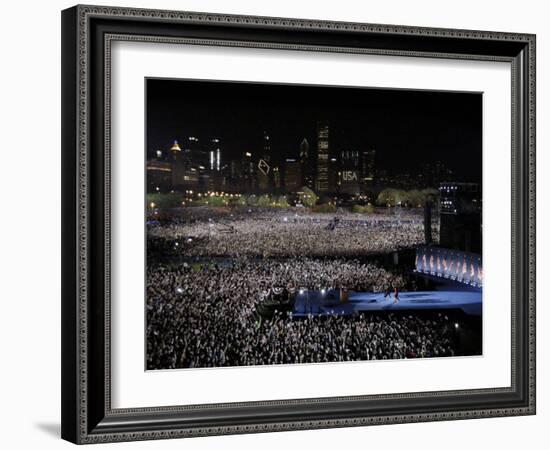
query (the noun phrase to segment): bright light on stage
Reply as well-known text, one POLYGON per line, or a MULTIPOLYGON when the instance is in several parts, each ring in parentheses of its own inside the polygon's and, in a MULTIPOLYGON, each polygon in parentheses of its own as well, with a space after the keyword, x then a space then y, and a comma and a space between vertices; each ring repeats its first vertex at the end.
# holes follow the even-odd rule
POLYGON ((457 323, 454 324, 456 330, 457 329, 459 328, 459 324, 457 323))
POLYGON ((303 288, 302 290, 301 288, 299 291, 300 294, 303 294, 304 292, 303 288))
POLYGON ((183 289, 180 287, 179 286, 176 290, 177 293, 181 294, 183 293, 183 289))
POLYGON ((321 289, 321 294, 323 294, 324 295, 326 291, 324 290, 326 289, 321 289))

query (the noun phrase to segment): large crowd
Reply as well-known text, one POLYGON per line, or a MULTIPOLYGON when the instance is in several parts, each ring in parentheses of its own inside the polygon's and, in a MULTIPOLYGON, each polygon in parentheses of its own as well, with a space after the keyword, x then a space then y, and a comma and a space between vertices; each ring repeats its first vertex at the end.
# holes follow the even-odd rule
POLYGON ((290 311, 278 311, 266 317, 258 313, 258 307, 269 300, 273 292, 280 288, 293 292, 300 287, 314 289, 343 287, 355 290, 381 292, 389 285, 402 289, 410 288, 406 276, 394 274, 377 265, 351 260, 322 260, 304 258, 293 260, 260 260, 239 259, 223 264, 179 265, 175 267, 152 266, 147 272, 147 368, 155 369, 326 362, 424 357, 451 356, 456 353, 453 338, 453 329, 448 317, 436 313, 427 317, 401 315, 363 314, 352 316, 311 316, 295 319, 290 311))
MULTIPOLYGON (((347 315, 293 315, 291 304, 295 294, 303 288, 319 291, 344 289, 361 292, 379 292, 382 298, 386 292, 416 290, 414 279, 394 267, 388 269, 379 264, 372 256, 424 244, 423 212, 412 210, 386 210, 368 214, 359 214, 340 210, 335 214, 314 213, 304 209, 264 209, 196 207, 173 211, 150 210, 147 223, 147 368, 154 369, 305 363, 448 356, 459 353, 453 323, 447 315, 435 312, 411 315, 385 312, 347 315)), ((439 227, 434 223, 431 236, 436 242, 439 237, 439 227)))
MULTIPOLYGON (((238 257, 291 258, 308 256, 315 257, 355 257, 384 253, 420 245, 425 242, 422 212, 403 212, 399 214, 356 214, 340 212, 335 216, 310 212, 291 213, 285 210, 266 211, 248 210, 236 211, 223 215, 219 213, 213 217, 203 216, 200 208, 189 208, 193 215, 174 218, 169 221, 153 221, 148 225, 149 253, 206 257, 238 257)), ((433 224, 433 238, 437 242, 439 235, 438 225, 433 224)))

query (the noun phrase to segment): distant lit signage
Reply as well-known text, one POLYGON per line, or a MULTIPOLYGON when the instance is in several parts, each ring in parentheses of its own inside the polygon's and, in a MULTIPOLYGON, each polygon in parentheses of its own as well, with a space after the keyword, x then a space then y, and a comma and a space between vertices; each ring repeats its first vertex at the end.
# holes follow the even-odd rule
POLYGON ((270 167, 267 163, 267 162, 262 159, 261 158, 258 164, 258 168, 264 175, 268 175, 270 168, 270 167))
POLYGON ((358 176, 356 171, 343 171, 342 173, 342 177, 343 181, 348 182, 354 182, 358 181, 358 176))

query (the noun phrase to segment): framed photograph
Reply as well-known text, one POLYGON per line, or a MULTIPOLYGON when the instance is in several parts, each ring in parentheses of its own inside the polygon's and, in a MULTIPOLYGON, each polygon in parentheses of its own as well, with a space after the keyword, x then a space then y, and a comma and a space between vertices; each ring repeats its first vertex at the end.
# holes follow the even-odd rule
POLYGON ((76 6, 62 12, 62 234, 62 437, 78 444, 535 414, 535 35, 89 6, 76 6))

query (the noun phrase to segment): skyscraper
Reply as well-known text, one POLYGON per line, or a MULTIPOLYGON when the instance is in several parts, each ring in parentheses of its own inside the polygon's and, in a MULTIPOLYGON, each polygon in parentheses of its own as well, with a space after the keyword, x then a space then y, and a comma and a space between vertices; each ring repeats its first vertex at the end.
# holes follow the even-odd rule
POLYGON ((317 150, 316 173, 316 181, 315 185, 317 192, 322 193, 327 192, 329 187, 329 132, 329 126, 328 121, 319 121, 317 125, 317 150))
POLYGON ((375 149, 367 149, 362 152, 362 160, 361 175, 363 183, 373 183, 375 176, 375 161, 376 153, 375 149))
POLYGON ((293 158, 287 158, 285 162, 285 174, 284 178, 285 182, 285 192, 299 192, 303 185, 302 183, 301 166, 300 162, 293 158))
POLYGON ((340 184, 340 192, 354 195, 360 193, 360 188, 359 184, 360 178, 360 163, 359 152, 354 149, 346 149, 341 151, 339 186, 340 184))
POLYGON ((147 192, 167 192, 172 189, 172 162, 164 161, 157 159, 152 159, 147 161, 146 169, 147 171, 147 192))
POLYGON ((182 154, 182 150, 177 140, 174 141, 169 151, 170 155, 171 169, 171 189, 175 189, 180 186, 183 173, 185 169, 182 154))
POLYGON ((310 156, 310 147, 309 143, 305 137, 300 144, 299 159, 300 166, 301 170, 301 186, 306 186, 311 189, 314 189, 314 179, 310 156))
POLYGON ((265 161, 269 163, 271 160, 271 142, 269 134, 265 131, 264 130, 263 137, 263 148, 262 157, 265 161))
POLYGON ((343 170, 351 170, 358 171, 360 163, 359 162, 359 152, 354 149, 347 149, 341 151, 340 155, 341 161, 341 166, 343 170))
POLYGON ((252 153, 248 152, 244 152, 241 161, 243 178, 242 187, 244 190, 251 191, 257 189, 257 180, 254 162, 253 160, 252 153))
POLYGON ((174 142, 170 149, 171 158, 171 169, 172 179, 171 186, 172 190, 180 191, 181 192, 186 189, 191 188, 195 188, 198 182, 198 173, 195 168, 191 167, 190 149, 186 148, 182 150, 177 140, 174 142))
POLYGON ((368 148, 363 150, 361 154, 361 162, 360 185, 362 193, 368 192, 372 192, 373 186, 375 181, 376 163, 376 150, 372 148, 368 148))
POLYGON ((300 147, 300 163, 302 164, 307 163, 309 156, 309 143, 305 137, 301 142, 300 147))
POLYGON ((186 157, 188 167, 194 166, 205 165, 205 154, 203 150, 200 145, 199 138, 195 136, 190 136, 184 140, 181 146, 182 148, 182 156, 186 157))
POLYGON ((271 142, 269 134, 264 130, 261 156, 257 166, 257 177, 259 190, 263 192, 273 192, 274 188, 274 174, 271 153, 271 142))
POLYGON ((477 183, 447 182, 442 182, 439 187, 440 195, 440 244, 442 247, 480 254, 482 249, 482 195, 481 186, 477 183))
POLYGON ((209 167, 211 171, 220 171, 221 167, 221 159, 220 138, 213 138, 210 140, 209 159, 209 167))
POLYGON ((174 158, 181 152, 181 149, 177 140, 175 140, 172 145, 170 149, 174 158))

